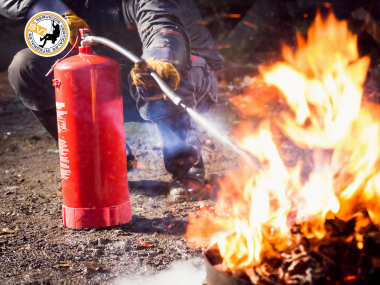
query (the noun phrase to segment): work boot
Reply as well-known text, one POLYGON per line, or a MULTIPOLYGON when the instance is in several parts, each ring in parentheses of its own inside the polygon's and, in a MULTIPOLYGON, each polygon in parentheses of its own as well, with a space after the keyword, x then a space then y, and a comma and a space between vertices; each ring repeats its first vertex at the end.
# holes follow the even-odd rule
POLYGON ((179 203, 187 201, 196 201, 200 199, 204 199, 207 195, 207 192, 204 186, 204 178, 205 174, 203 161, 201 156, 199 160, 186 174, 173 178, 169 186, 170 195, 168 200, 172 203, 179 203))
POLYGON ((133 166, 136 162, 136 160, 133 154, 132 155, 132 151, 128 144, 127 143, 125 144, 126 148, 126 153, 127 165, 127 169, 128 171, 133 169, 134 166, 133 166))

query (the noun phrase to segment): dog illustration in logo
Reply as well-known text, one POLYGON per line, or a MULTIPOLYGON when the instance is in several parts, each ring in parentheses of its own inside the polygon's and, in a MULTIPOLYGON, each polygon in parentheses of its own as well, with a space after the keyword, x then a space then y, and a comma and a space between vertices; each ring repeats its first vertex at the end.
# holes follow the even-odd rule
POLYGON ((52 22, 52 30, 53 30, 51 34, 46 34, 44 37, 40 38, 40 42, 43 41, 45 42, 41 45, 39 46, 43 48, 48 40, 51 40, 53 44, 55 43, 57 39, 60 35, 60 31, 59 24, 55 24, 54 19, 52 22))

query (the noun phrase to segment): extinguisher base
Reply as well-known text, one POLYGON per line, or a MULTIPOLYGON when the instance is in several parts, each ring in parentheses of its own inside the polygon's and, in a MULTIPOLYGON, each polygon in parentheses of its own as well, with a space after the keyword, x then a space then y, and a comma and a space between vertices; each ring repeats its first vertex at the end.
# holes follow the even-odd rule
POLYGON ((105 227, 123 224, 128 223, 132 218, 132 214, 130 201, 116 206, 100 208, 71 208, 64 205, 62 207, 63 222, 65 227, 74 229, 87 228, 94 228, 105 227))

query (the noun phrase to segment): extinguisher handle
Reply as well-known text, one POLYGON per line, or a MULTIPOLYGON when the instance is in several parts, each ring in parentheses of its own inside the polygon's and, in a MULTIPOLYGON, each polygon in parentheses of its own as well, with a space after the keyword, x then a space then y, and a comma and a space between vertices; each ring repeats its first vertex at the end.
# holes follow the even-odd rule
MULTIPOLYGON (((81 46, 89 46, 95 43, 100 43, 105 45, 119 52, 135 63, 143 59, 138 57, 134 54, 128 50, 114 42, 102 37, 92 36, 85 36, 81 43, 81 46)), ((176 105, 181 107, 185 109, 188 107, 179 96, 175 94, 172 90, 160 76, 155 72, 153 71, 149 73, 154 78, 161 89, 169 98, 176 105)))

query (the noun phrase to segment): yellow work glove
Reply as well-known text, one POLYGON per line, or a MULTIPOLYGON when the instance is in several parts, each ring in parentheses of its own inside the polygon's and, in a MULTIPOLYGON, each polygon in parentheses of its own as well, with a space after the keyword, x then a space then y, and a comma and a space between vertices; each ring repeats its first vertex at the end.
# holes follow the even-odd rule
MULTIPOLYGON (((158 86, 155 80, 150 74, 147 68, 147 65, 154 71, 167 83, 170 88, 174 91, 176 90, 180 82, 180 76, 177 70, 172 64, 165 60, 156 60, 155 58, 151 58, 145 61, 141 60, 135 64, 135 68, 133 68, 131 72, 131 76, 133 80, 134 85, 138 86, 141 85, 145 88, 153 86, 158 86)), ((166 99, 166 95, 164 93, 164 99, 166 99)))
MULTIPOLYGON (((90 29, 89 25, 82 19, 77 16, 74 12, 68 12, 64 14, 65 18, 65 19, 68 24, 70 31, 70 43, 73 47, 74 46, 78 36, 79 28, 85 28, 90 29)), ((76 46, 77 48, 79 45, 81 40, 79 37, 76 46)))

